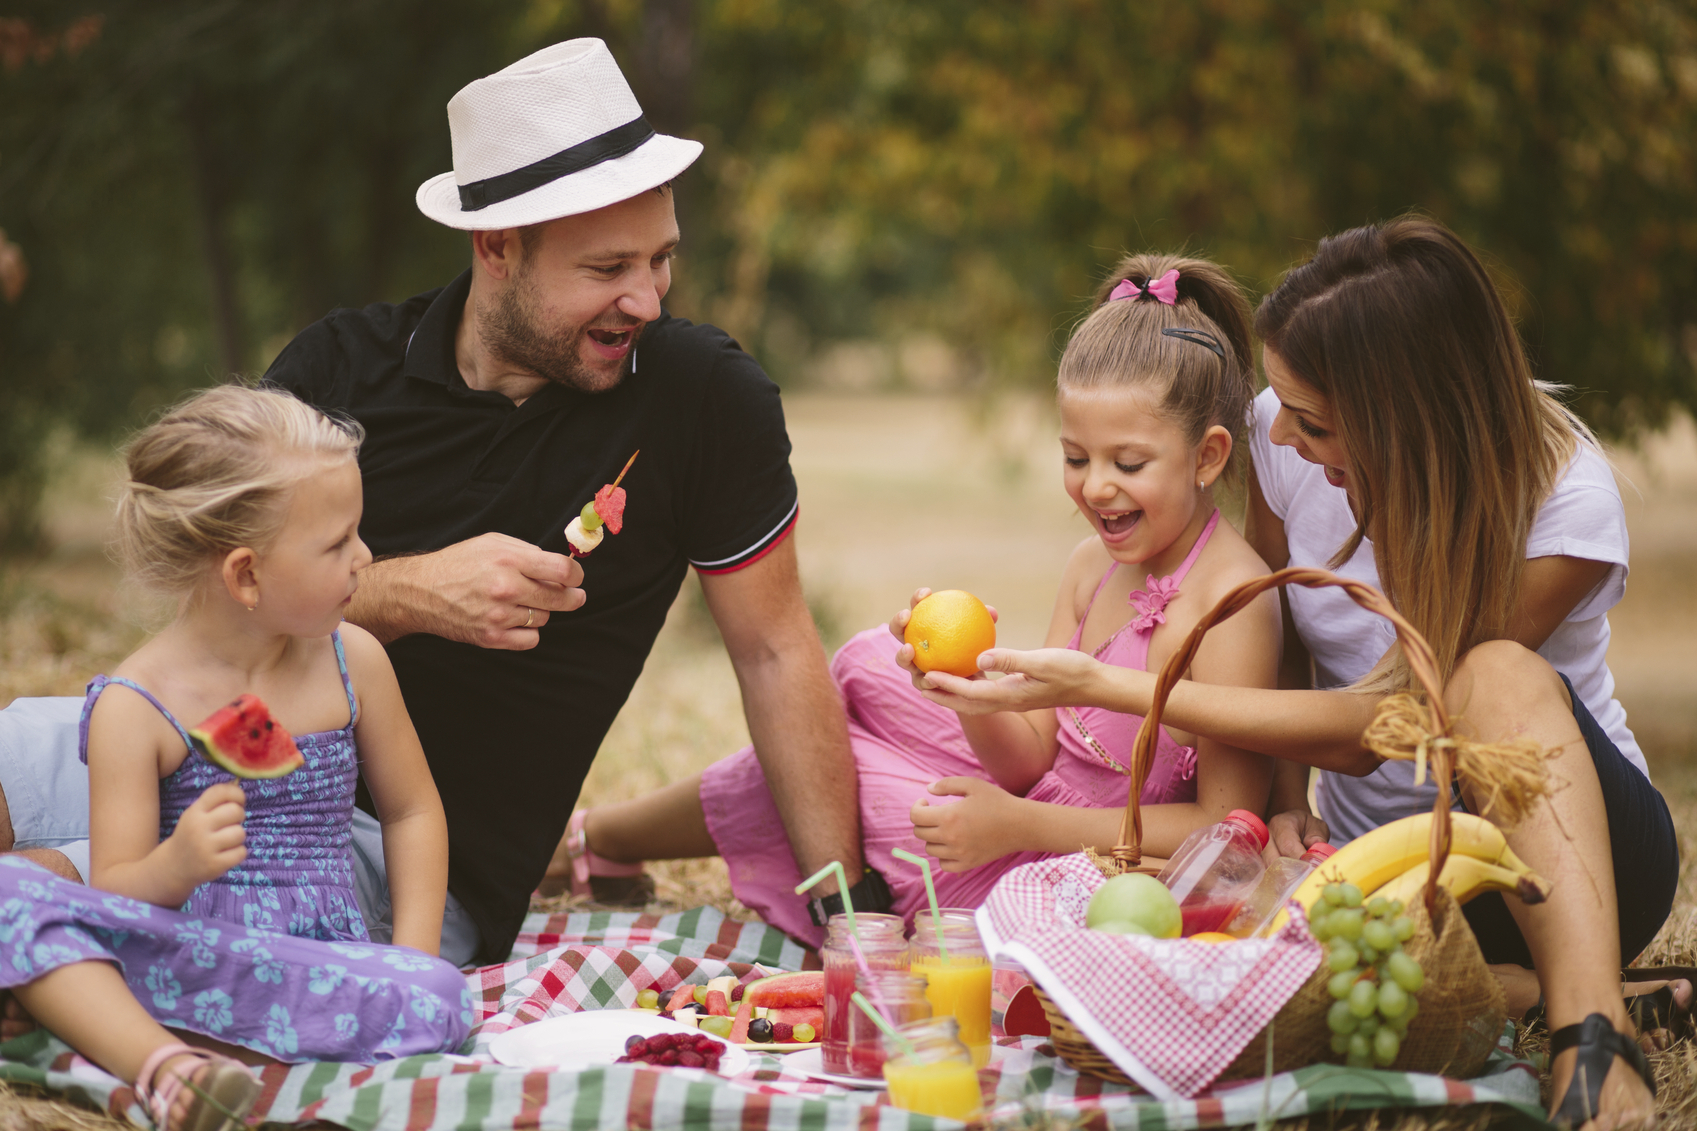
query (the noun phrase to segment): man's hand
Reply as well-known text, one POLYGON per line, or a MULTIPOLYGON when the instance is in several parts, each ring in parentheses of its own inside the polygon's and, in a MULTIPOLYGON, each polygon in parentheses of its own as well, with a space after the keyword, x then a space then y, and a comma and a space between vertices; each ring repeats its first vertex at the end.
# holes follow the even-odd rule
POLYGON ((1329 841, 1329 828, 1323 820, 1305 809, 1276 813, 1268 823, 1269 843, 1263 854, 1269 863, 1279 857, 1298 857, 1315 844, 1329 841))
POLYGON ((539 631, 553 613, 574 610, 585 603, 582 567, 566 555, 548 552, 508 535, 488 532, 433 553, 386 559, 372 564, 363 573, 347 619, 373 633, 383 644, 420 631, 489 649, 528 650, 538 645, 539 631))
POLYGON ((1018 821, 1019 799, 996 785, 974 777, 950 777, 931 783, 930 793, 937 796, 960 797, 958 801, 935 806, 921 797, 910 810, 915 836, 925 843, 927 853, 937 859, 946 872, 964 872, 1007 854, 1009 841, 1008 829, 1018 821))
POLYGON ((246 859, 245 836, 245 793, 238 782, 224 782, 208 787, 185 811, 165 843, 171 847, 178 877, 189 891, 219 877, 246 859))

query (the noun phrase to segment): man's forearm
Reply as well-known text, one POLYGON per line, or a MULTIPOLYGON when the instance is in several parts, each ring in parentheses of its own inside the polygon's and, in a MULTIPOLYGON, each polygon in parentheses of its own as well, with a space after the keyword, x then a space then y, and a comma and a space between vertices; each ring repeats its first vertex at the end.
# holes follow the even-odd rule
MULTIPOLYGON (((808 875, 836 859, 842 863, 852 886, 862 869, 857 777, 840 697, 826 665, 823 650, 815 643, 802 643, 787 652, 774 652, 736 665, 753 744, 803 875, 808 875)), ((828 894, 833 886, 826 882, 816 894, 828 894)), ((816 641, 810 623, 805 634, 816 641)))
POLYGON ((360 573, 358 586, 344 619, 370 632, 383 645, 420 630, 411 613, 417 606, 417 596, 411 594, 411 568, 417 559, 410 556, 397 556, 373 562, 360 573))

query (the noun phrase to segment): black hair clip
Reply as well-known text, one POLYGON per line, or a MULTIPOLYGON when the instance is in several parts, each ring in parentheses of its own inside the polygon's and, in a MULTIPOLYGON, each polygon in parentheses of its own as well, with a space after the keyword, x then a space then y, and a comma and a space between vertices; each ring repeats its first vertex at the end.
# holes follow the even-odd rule
POLYGON ((1165 328, 1161 331, 1162 335, 1178 338, 1204 347, 1215 353, 1223 363, 1227 360, 1224 349, 1217 337, 1209 332, 1196 329, 1195 328, 1165 328))

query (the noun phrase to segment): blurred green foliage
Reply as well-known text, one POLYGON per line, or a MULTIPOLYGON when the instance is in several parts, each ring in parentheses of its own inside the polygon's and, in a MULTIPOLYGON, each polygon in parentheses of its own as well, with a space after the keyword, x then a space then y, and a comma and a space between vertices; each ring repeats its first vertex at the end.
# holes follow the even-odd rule
POLYGON ((1697 22, 1688 2, 1565 0, 1489 6, 1463 0, 1204 0, 1180 5, 1062 0, 451 0, 37 0, 0 19, 0 225, 31 271, 15 302, 0 301, 0 543, 32 537, 41 438, 58 423, 95 436, 132 424, 183 388, 264 366, 289 335, 333 306, 392 300, 447 281, 466 261, 464 237, 423 221, 411 203, 416 184, 451 165, 443 104, 460 85, 552 40, 588 33, 608 38, 657 126, 705 140, 708 154, 677 186, 686 239, 671 307, 736 332, 782 382, 798 381, 832 342, 927 338, 945 343, 971 381, 1043 384, 1081 298, 1124 248, 1185 246, 1229 264, 1259 294, 1326 233, 1419 207, 1454 227, 1483 251, 1509 287, 1542 376, 1575 387, 1575 404, 1605 432, 1624 434, 1697 402, 1697 22))

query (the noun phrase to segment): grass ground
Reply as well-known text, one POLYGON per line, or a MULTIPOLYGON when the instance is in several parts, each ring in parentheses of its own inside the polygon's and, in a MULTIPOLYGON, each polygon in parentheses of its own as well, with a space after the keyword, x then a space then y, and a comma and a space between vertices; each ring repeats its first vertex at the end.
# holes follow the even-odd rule
MULTIPOLYGON (((1059 488, 1053 421, 1042 402, 1014 398, 986 407, 943 398, 786 397, 803 507, 797 538, 809 598, 828 647, 888 617, 917 585, 971 589, 999 608, 1003 643, 1031 647, 1041 642, 1061 565, 1086 529, 1059 488)), ((1680 828, 1685 870, 1673 916, 1641 962, 1697 964, 1697 880, 1691 858, 1697 839, 1697 667, 1689 653, 1697 625, 1697 436, 1687 423, 1618 458, 1633 543, 1633 568, 1626 598, 1610 617, 1616 633, 1610 659, 1622 699, 1680 828)), ((0 706, 19 695, 78 694, 91 674, 108 669, 143 637, 148 617, 136 595, 125 590, 102 550, 113 464, 107 458, 68 458, 49 499, 51 549, 36 559, 0 563, 0 706)), ((734 677, 693 580, 677 600, 646 670, 611 732, 585 788, 584 804, 633 797, 727 755, 748 741, 734 677)), ((671 906, 712 904, 737 913, 723 865, 708 859, 655 865, 659 899, 671 906)), ((1690 1042, 1654 1057, 1671 1126, 1697 1126, 1697 1053, 1690 1042)), ((0 1128, 87 1128, 92 1117, 65 1105, 0 1094, 0 1128)), ((1481 1113, 1364 1116, 1348 1125, 1399 1131, 1453 1131, 1482 1124, 1481 1113)))

